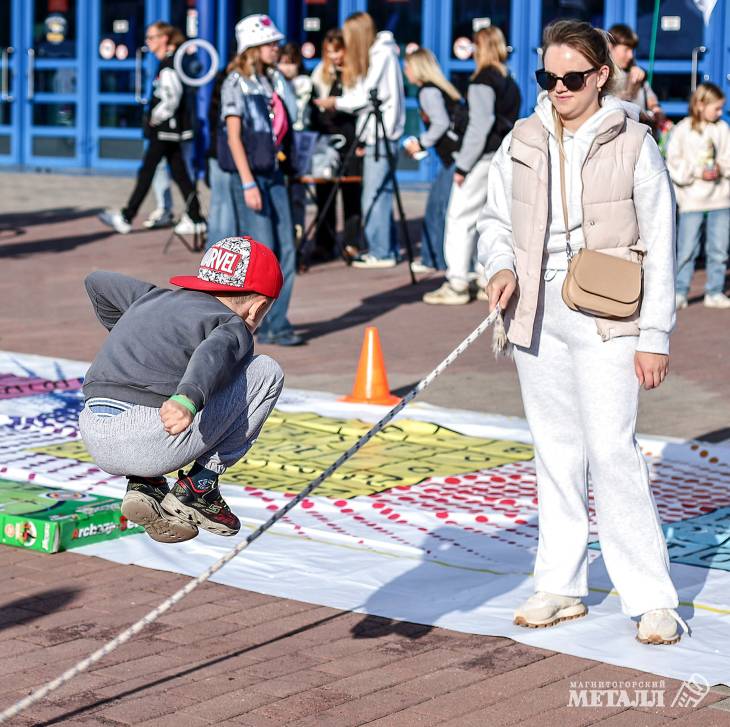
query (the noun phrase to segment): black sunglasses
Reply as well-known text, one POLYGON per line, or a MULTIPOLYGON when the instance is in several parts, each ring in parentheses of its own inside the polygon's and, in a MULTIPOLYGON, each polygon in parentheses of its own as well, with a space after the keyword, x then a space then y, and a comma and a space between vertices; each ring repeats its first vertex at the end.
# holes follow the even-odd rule
POLYGON ((571 92, 576 92, 584 88, 586 81, 586 77, 592 73, 597 72, 598 68, 592 68, 585 71, 573 71, 566 73, 562 78, 544 69, 535 70, 535 77, 539 86, 547 91, 552 91, 556 86, 558 81, 562 81, 563 85, 571 92))

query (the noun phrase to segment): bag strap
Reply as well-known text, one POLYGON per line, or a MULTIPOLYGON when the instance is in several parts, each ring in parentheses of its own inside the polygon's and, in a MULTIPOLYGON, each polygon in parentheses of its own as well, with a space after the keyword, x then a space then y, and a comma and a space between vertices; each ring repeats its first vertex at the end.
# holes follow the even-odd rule
POLYGON ((561 138, 558 143, 560 166, 560 176, 561 198, 565 230, 566 246, 566 252, 568 263, 572 259, 573 253, 570 244, 570 232, 568 214, 568 210, 566 194, 565 173, 565 158, 564 147, 561 138))

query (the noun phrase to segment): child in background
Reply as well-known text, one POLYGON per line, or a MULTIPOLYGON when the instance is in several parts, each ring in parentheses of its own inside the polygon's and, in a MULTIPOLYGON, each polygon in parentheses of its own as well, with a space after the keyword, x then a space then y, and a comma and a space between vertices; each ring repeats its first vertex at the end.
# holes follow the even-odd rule
POLYGON ((121 512, 158 542, 181 542, 197 536, 198 527, 225 536, 236 535, 241 525, 220 494, 217 477, 248 453, 283 389, 283 375, 278 364, 267 356, 253 356, 253 334, 280 293, 284 281, 274 252, 249 238, 227 238, 210 247, 202 259, 197 276, 176 276, 169 281, 184 290, 171 291, 116 273, 96 271, 84 281, 97 317, 110 333, 86 375, 84 385, 85 406, 79 417, 79 429, 92 459, 107 473, 127 476, 128 486, 121 512), (186 475, 181 469, 171 492, 163 475, 192 464, 186 475))
POLYGON ((426 204, 422 230, 421 261, 413 263, 414 272, 426 272, 446 269, 443 247, 445 221, 455 166, 454 155, 462 143, 457 116, 461 117, 465 128, 467 117, 466 107, 458 90, 445 78, 436 58, 429 49, 419 48, 406 56, 404 72, 409 82, 418 87, 418 98, 419 110, 426 129, 419 137, 407 141, 404 146, 407 152, 413 156, 426 149, 433 147, 441 160, 441 166, 432 184, 426 204))
POLYGON ((690 98, 690 115, 678 123, 673 129, 667 149, 667 165, 675 188, 679 214, 677 254, 676 303, 678 309, 687 308, 690 285, 700 247, 701 228, 706 219, 705 249, 707 277, 705 287, 704 305, 709 308, 730 309, 730 299, 724 292, 730 237, 730 127, 721 117, 726 98, 719 87, 711 83, 702 83, 690 98))

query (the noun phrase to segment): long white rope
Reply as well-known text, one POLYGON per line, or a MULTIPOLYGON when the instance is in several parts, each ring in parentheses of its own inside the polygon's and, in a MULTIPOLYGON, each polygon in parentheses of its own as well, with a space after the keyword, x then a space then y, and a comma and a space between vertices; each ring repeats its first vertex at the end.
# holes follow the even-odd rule
POLYGON ((17 715, 81 673, 126 642, 158 618, 223 567, 309 495, 378 433, 410 402, 427 387, 494 323, 499 313, 498 307, 438 365, 430 374, 423 379, 397 404, 350 448, 297 495, 271 516, 268 520, 201 574, 139 620, 96 651, 54 679, 0 713, 0 724, 17 715))

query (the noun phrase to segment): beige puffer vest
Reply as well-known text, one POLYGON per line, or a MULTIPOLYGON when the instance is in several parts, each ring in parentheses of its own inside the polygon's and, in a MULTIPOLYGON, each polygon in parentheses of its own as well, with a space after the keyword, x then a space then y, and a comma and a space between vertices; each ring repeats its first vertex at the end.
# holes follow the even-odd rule
MULTIPOLYGON (((548 149, 548 133, 538 117, 534 115, 515 124, 509 150, 513 165, 512 202, 511 216, 518 288, 505 313, 505 325, 509 341, 524 348, 531 345, 542 275, 542 265, 548 228, 550 196, 549 192, 550 164, 548 149)), ((626 117, 622 110, 608 114, 592 142, 581 171, 582 186, 583 232, 586 247, 631 260, 640 260, 645 249, 639 239, 639 230, 633 199, 634 171, 648 128, 626 117)), ((621 321, 596 318, 597 329, 603 340, 618 336, 639 335, 638 315, 621 321)))

